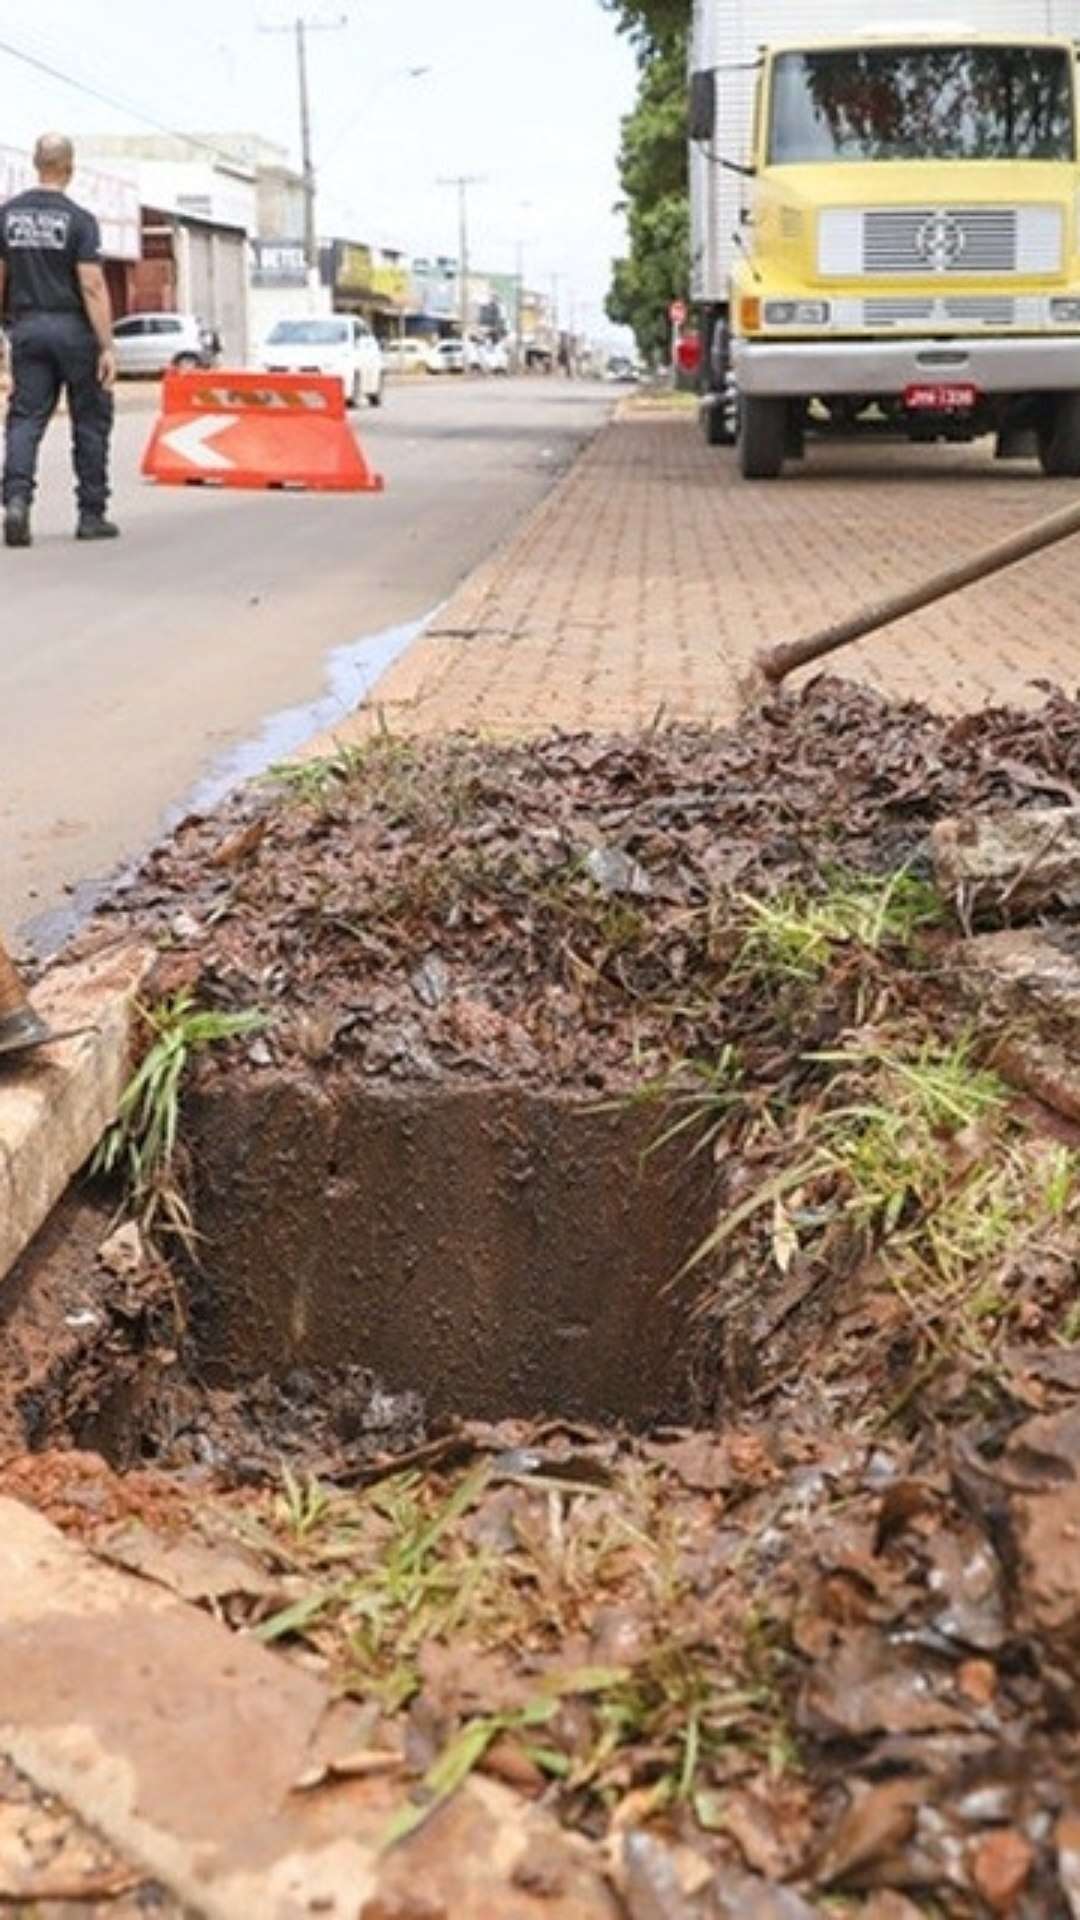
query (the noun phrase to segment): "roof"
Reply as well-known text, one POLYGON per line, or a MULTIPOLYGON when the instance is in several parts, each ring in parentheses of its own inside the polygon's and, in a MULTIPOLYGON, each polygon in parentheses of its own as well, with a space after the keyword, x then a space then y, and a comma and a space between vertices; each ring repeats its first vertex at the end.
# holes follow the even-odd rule
POLYGON ((974 32, 957 23, 932 29, 914 27, 908 30, 898 23, 888 28, 866 29, 842 36, 801 36, 796 39, 771 40, 768 44, 768 52, 813 52, 817 51, 931 46, 977 45, 1028 48, 1045 47, 1061 51, 1072 57, 1077 45, 1069 36, 998 32, 974 32))

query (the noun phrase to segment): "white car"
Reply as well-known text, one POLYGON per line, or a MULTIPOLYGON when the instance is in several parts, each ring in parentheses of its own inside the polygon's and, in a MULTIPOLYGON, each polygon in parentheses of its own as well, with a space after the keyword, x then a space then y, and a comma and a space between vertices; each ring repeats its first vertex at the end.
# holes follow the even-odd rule
POLYGON ((118 373, 122 376, 158 376, 172 368, 187 369, 208 368, 214 364, 218 351, 216 335, 195 316, 170 312, 149 312, 121 317, 113 325, 113 341, 118 373))
POLYGON ((510 356, 508 347, 504 341, 489 341, 481 348, 485 370, 488 374, 506 376, 510 374, 510 356))
POLYGON ((426 362, 428 372, 432 374, 440 374, 444 373, 461 374, 466 371, 466 353, 460 338, 447 338, 439 341, 430 349, 426 362))
POLYGON ((336 314, 322 317, 281 318, 269 331, 257 353, 255 363, 258 370, 275 373, 314 373, 341 379, 347 406, 358 406, 364 398, 372 407, 382 404, 384 372, 381 348, 365 321, 352 315, 336 314))
POLYGON ((392 339, 382 344, 384 364, 387 370, 399 373, 421 372, 425 370, 429 349, 428 342, 415 336, 403 339, 392 339))

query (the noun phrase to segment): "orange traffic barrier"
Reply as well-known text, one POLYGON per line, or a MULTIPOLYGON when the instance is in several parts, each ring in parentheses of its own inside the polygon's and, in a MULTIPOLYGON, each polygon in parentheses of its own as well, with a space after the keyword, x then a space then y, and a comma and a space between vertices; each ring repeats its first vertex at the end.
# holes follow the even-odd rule
POLYGON ((216 371, 167 373, 164 381, 161 409, 143 459, 142 474, 158 483, 253 489, 273 488, 324 491, 381 492, 385 482, 368 465, 346 417, 344 390, 338 379, 306 374, 288 375, 216 371))

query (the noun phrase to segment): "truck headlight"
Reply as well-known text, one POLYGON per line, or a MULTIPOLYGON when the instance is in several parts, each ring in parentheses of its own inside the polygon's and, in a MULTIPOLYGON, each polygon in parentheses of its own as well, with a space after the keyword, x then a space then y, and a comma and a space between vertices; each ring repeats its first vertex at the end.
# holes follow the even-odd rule
POLYGON ((1061 324, 1080 325, 1080 296, 1068 297, 1050 298, 1050 312, 1052 321, 1061 324))
POLYGON ((826 301, 790 300, 767 300, 764 304, 764 320, 766 325, 778 326, 789 325, 822 326, 828 324, 830 316, 830 304, 826 301))

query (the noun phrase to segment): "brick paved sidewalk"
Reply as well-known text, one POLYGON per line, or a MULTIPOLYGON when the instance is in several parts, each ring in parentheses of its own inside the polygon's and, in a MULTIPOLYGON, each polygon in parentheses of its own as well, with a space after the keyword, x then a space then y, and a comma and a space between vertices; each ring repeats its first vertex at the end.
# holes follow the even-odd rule
MULTIPOLYGON (((690 414, 631 405, 596 440, 515 537, 480 568, 375 690, 370 708, 343 731, 363 731, 376 707, 394 730, 432 732, 466 726, 499 736, 557 726, 594 729, 646 725, 658 715, 730 722, 740 710, 738 680, 758 647, 813 629, 1062 504, 1073 495, 1072 482, 1046 482, 1029 463, 996 467, 983 449, 914 448, 890 443, 818 446, 779 483, 748 485, 735 476, 733 455, 706 447, 690 414)), ((1039 678, 1080 685, 1080 538, 834 657, 833 669, 953 712, 1001 700, 1030 704, 1039 678)))

